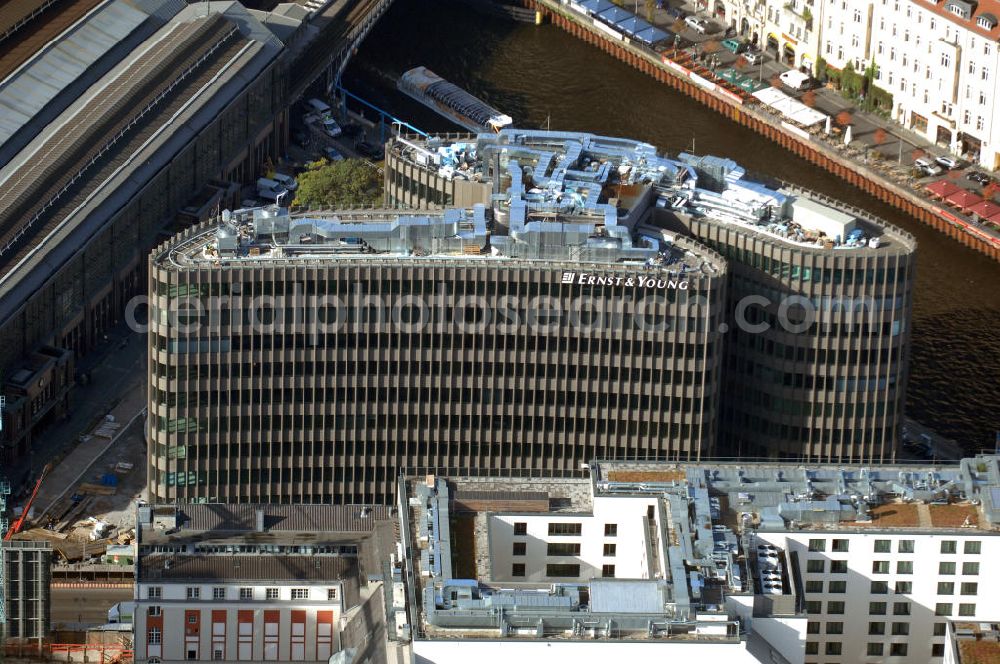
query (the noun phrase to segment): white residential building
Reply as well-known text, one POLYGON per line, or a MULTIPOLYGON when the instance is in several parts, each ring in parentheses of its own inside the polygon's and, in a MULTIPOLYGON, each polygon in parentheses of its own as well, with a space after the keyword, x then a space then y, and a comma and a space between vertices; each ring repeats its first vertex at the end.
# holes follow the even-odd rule
POLYGON ((893 95, 892 119, 921 134, 953 154, 965 156, 991 169, 1000 168, 1000 46, 1000 0, 825 0, 825 21, 821 29, 822 55, 834 68, 842 69, 850 62, 859 73, 874 62, 878 68, 875 84, 893 95))
POLYGON ((351 506, 225 505, 202 504, 179 507, 140 507, 138 522, 138 557, 135 570, 134 661, 150 664, 189 661, 261 662, 268 661, 328 662, 330 656, 347 646, 340 637, 353 608, 363 600, 360 579, 367 540, 376 522, 386 519, 387 508, 351 506))
POLYGON ((715 17, 759 48, 765 49, 768 55, 791 67, 804 69, 812 73, 817 62, 820 46, 820 27, 823 18, 824 0, 713 0, 713 13, 715 17))
POLYGON ((593 462, 590 480, 422 479, 404 482, 399 511, 405 569, 395 598, 397 623, 405 623, 418 661, 446 664, 463 661, 498 662, 514 657, 526 661, 605 660, 610 656, 652 661, 661 659, 812 664, 897 663, 956 663, 956 636, 1000 614, 1000 581, 988 568, 1000 555, 1000 456, 980 456, 953 466, 896 465, 879 467, 787 464, 691 464, 593 462), (451 538, 448 524, 469 518, 471 539, 451 538), (452 560, 475 578, 455 577, 452 560))

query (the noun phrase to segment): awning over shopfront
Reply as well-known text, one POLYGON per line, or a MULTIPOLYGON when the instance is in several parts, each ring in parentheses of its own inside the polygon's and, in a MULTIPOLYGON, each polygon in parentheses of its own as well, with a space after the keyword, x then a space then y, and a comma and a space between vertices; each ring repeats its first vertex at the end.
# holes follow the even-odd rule
POLYGON ((766 105, 777 110, 788 119, 807 127, 824 122, 828 116, 809 107, 774 87, 767 87, 752 93, 756 98, 766 105))

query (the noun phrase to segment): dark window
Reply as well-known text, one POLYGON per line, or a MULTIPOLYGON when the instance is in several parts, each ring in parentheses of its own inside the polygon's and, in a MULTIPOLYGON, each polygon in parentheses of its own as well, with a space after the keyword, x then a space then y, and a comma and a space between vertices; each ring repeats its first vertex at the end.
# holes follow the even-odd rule
POLYGON ((937 595, 950 595, 954 594, 954 589, 955 585, 954 582, 938 582, 937 587, 937 595))
POLYGON ((841 601, 829 601, 827 604, 827 614, 833 614, 838 615, 844 613, 845 606, 845 602, 841 601))
POLYGON ((868 642, 867 647, 866 654, 869 656, 882 656, 883 652, 883 643, 877 642, 868 642))
POLYGON ((977 595, 978 591, 978 583, 974 582, 963 582, 960 586, 960 595, 969 595, 973 596, 977 595))
POLYGON ((941 542, 940 552, 943 554, 955 554, 957 551, 957 542, 953 540, 945 540, 941 542))
POLYGON ((869 625, 868 635, 885 635, 885 622, 870 622, 869 625))
POLYGON ((959 616, 964 617, 970 617, 975 616, 976 612, 976 604, 966 603, 960 603, 958 608, 958 612, 959 616))
POLYGON ((515 556, 526 556, 526 542, 514 542, 512 554, 515 556))
POLYGON ((823 580, 808 580, 805 584, 805 591, 808 593, 823 593, 823 580))
POLYGON ((979 575, 979 567, 980 563, 976 562, 964 562, 962 568, 962 575, 979 575))
POLYGON ((580 556, 581 545, 577 542, 549 542, 547 545, 547 556, 580 556))
POLYGON ((613 537, 617 536, 617 524, 605 524, 604 529, 604 535, 607 537, 613 537))
POLYGON ((832 552, 848 552, 849 548, 849 540, 845 539, 833 539, 832 542, 832 552))
POLYGON ((828 585, 828 592, 831 593, 841 594, 846 593, 846 581, 830 581, 828 585))
POLYGON ((825 561, 820 559, 813 560, 807 560, 807 573, 824 573, 825 569, 825 561))
POLYGON ((952 603, 937 603, 935 609, 935 616, 950 616, 952 613, 952 603))
POLYGON ((607 564, 602 566, 602 576, 605 578, 615 578, 615 565, 611 564, 607 564))
POLYGON ((606 557, 612 557, 616 556, 616 543, 605 543, 603 547, 603 555, 606 557))
POLYGON ((870 594, 888 594, 888 582, 884 581, 871 581, 870 594))
POLYGON ((981 541, 964 541, 964 554, 981 554, 981 541))
POLYGON ((880 539, 874 541, 874 553, 889 553, 891 550, 891 540, 884 540, 880 539))
POLYGON ((511 577, 525 577, 525 564, 521 563, 516 563, 512 565, 511 577))
POLYGON ((840 655, 842 651, 842 642, 827 642, 825 648, 825 654, 830 655, 840 655))
POLYGON ((890 646, 890 656, 898 656, 903 657, 907 655, 907 643, 891 643, 890 646))
POLYGON ((577 522, 578 523, 548 523, 548 535, 553 536, 580 536, 582 532, 582 524, 577 522))
POLYGON ((914 553, 914 540, 899 540, 898 545, 898 553, 914 553))
POLYGON ((931 648, 931 657, 944 657, 944 644, 933 644, 931 648))
POLYGON ((897 565, 896 574, 913 574, 913 561, 897 561, 897 565))
POLYGON ((514 536, 527 536, 527 526, 526 522, 514 522, 514 536))
POLYGON ((826 541, 822 539, 810 539, 808 545, 808 551, 813 552, 824 552, 826 549, 826 541))
POLYGON ((847 561, 841 560, 832 560, 831 563, 830 574, 846 574, 848 570, 847 561))
POLYGON ((946 636, 947 623, 934 623, 933 634, 935 636, 946 636))
POLYGON ((548 564, 546 567, 546 576, 550 577, 573 578, 578 578, 580 573, 580 564, 548 564))
POLYGON ((886 615, 887 609, 887 602, 870 602, 869 609, 869 615, 886 615))
POLYGON ((807 624, 807 634, 819 634, 821 625, 819 622, 813 621, 809 621, 807 624))
POLYGON ((843 622, 827 622, 826 625, 826 634, 830 634, 839 635, 844 633, 843 622))
POLYGON ((910 615, 910 602, 895 602, 893 606, 893 615, 910 615))
POLYGON ((954 575, 956 572, 956 564, 953 562, 939 562, 939 575, 954 575))
POLYGON ((892 627, 891 634, 894 636, 909 636, 909 623, 903 622, 893 622, 892 627))

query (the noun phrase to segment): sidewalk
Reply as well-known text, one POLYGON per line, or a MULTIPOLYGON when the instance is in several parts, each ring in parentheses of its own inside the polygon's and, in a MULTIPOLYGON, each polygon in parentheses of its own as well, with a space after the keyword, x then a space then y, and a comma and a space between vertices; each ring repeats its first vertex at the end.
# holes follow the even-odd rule
MULTIPOLYGON (((12 484, 13 494, 17 495, 20 487, 29 490, 46 464, 52 462, 53 466, 36 499, 36 505, 44 504, 43 495, 61 484, 63 472, 75 474, 83 470, 82 459, 74 455, 73 464, 61 464, 64 458, 77 448, 91 453, 96 460, 104 446, 98 437, 82 444, 79 437, 91 433, 98 423, 109 413, 114 413, 117 421, 123 424, 146 405, 146 335, 130 331, 123 323, 107 334, 107 339, 101 346, 79 360, 76 367, 78 375, 90 372, 90 382, 86 385, 76 385, 70 393, 71 406, 68 417, 51 425, 37 436, 27 457, 7 469, 6 473, 12 484), (64 469, 63 465, 75 467, 64 469)), ((15 505, 23 504, 23 500, 11 501, 15 505)))

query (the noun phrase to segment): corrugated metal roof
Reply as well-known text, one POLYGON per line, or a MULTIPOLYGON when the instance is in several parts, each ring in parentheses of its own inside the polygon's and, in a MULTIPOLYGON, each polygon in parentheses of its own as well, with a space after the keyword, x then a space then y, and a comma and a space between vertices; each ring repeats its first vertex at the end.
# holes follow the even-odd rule
POLYGON ((375 521, 390 519, 390 508, 385 506, 339 505, 205 504, 184 505, 180 511, 184 518, 183 528, 190 530, 233 532, 256 530, 256 512, 263 509, 265 517, 265 529, 271 531, 366 532, 372 530, 375 521))
POLYGON ((148 18, 147 13, 126 2, 112 2, 98 8, 32 61, 0 83, 0 144, 4 143, 68 85, 87 70, 94 62, 148 18))
POLYGON ((357 562, 356 558, 333 556, 243 555, 208 555, 152 554, 139 557, 140 579, 144 581, 157 580, 173 581, 196 580, 240 581, 247 580, 265 581, 269 580, 278 581, 287 580, 320 582, 345 579, 357 575, 357 562))
POLYGON ((590 582, 590 610, 594 613, 642 613, 663 614, 665 603, 664 582, 655 580, 601 580, 595 579, 590 582))

